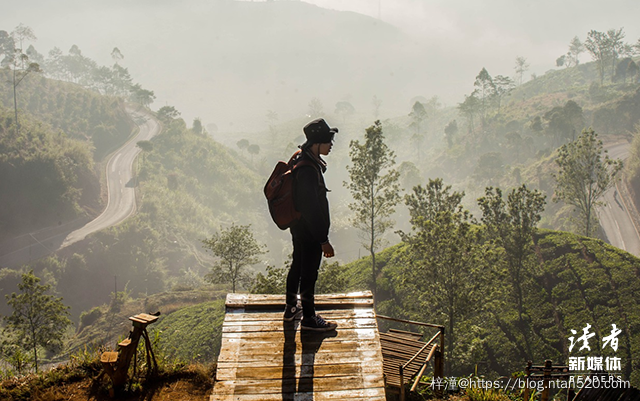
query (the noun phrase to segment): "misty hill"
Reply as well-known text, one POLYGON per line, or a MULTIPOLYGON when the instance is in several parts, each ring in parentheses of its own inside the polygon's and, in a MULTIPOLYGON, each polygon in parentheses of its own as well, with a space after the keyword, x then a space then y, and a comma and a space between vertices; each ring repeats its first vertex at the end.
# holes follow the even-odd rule
POLYGON ((68 221, 76 217, 99 212, 101 208, 100 174, 93 164, 130 135, 132 123, 124 110, 124 104, 121 99, 102 96, 72 84, 51 80, 35 74, 26 77, 18 88, 18 96, 20 130, 16 133, 11 75, 9 69, 1 69, 0 74, 0 113, 3 122, 0 128, 0 145, 2 156, 0 160, 0 202, 3 206, 0 212, 0 238, 4 238, 33 229, 68 221))
MULTIPOLYGON (((200 116, 205 124, 214 123, 223 131, 252 129, 264 126, 267 110, 275 110, 284 120, 308 114, 308 104, 312 98, 319 97, 326 111, 332 111, 338 101, 349 100, 358 111, 370 113, 372 96, 376 95, 384 101, 384 108, 390 114, 407 106, 410 98, 429 89, 429 67, 424 64, 428 51, 395 27, 375 19, 355 13, 329 10, 302 2, 292 1, 259 2, 190 0, 179 2, 142 1, 138 2, 116 1, 107 5, 80 3, 71 15, 65 14, 65 8, 52 7, 51 13, 77 22, 73 35, 68 35, 73 42, 56 44, 64 51, 74 43, 82 49, 110 46, 103 54, 105 59, 116 44, 124 55, 123 64, 146 85, 154 89, 160 104, 174 104, 191 121, 194 116, 200 116), (85 38, 78 38, 75 33, 84 31, 92 33, 85 38), (76 13, 84 13, 82 19, 76 17, 76 13)), ((44 55, 47 51, 36 42, 34 46, 44 55)), ((438 59, 437 54, 429 53, 429 59, 438 59)))
MULTIPOLYGON (((181 118, 167 118, 163 122, 166 129, 151 141, 151 148, 143 152, 137 165, 139 193, 137 214, 118 225, 96 233, 48 258, 32 263, 37 274, 51 274, 57 291, 64 297, 65 303, 70 306, 73 319, 90 308, 109 302, 115 288, 136 298, 157 293, 177 287, 202 285, 204 274, 209 272, 212 260, 203 250, 201 240, 209 237, 221 228, 234 223, 249 224, 261 243, 267 242, 268 217, 261 192, 262 182, 243 159, 201 132, 197 133, 187 127, 181 118)), ((9 293, 14 291, 19 280, 19 272, 3 270, 0 275, 0 287, 9 293)))

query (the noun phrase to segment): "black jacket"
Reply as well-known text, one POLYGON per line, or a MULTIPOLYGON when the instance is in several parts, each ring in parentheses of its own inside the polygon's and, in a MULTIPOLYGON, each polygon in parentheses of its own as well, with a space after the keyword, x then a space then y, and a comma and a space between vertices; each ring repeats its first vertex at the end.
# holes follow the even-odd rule
POLYGON ((311 161, 311 165, 301 165, 294 169, 294 181, 293 185, 294 189, 294 203, 296 210, 300 212, 302 216, 300 220, 291 228, 292 235, 303 240, 312 241, 323 243, 327 242, 330 224, 329 206, 326 194, 328 191, 326 187, 322 173, 323 167, 307 153, 303 152, 298 160, 302 159, 311 161))

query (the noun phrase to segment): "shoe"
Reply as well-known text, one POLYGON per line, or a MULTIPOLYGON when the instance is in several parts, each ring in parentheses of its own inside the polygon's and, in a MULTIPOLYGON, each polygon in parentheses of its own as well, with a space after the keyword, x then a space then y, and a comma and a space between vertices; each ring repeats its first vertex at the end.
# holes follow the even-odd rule
POLYGON ((337 323, 333 322, 328 322, 324 320, 321 316, 316 314, 316 315, 308 318, 306 317, 302 319, 301 326, 301 330, 319 331, 321 332, 335 330, 337 327, 337 323))
POLYGON ((283 316, 283 320, 287 322, 293 321, 296 317, 299 317, 302 313, 302 307, 299 305, 294 306, 288 305, 286 305, 285 311, 283 316))

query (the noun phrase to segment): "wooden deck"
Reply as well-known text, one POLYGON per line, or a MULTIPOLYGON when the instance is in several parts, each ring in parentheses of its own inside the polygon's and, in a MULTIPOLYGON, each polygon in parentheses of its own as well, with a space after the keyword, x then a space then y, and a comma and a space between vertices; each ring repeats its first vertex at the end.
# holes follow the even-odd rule
POLYGON ((316 309, 325 319, 336 321, 339 326, 337 331, 321 333, 300 332, 299 320, 289 323, 283 321, 284 295, 274 295, 228 294, 226 303, 227 307, 223 328, 221 349, 217 369, 216 379, 211 401, 324 400, 385 400, 383 372, 383 362, 372 297, 370 291, 346 294, 316 295, 316 309))

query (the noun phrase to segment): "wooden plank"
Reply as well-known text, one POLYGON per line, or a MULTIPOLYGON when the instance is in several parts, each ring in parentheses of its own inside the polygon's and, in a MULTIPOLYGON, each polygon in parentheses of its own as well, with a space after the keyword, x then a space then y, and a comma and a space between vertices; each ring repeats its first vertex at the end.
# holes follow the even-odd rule
MULTIPOLYGON (((243 313, 230 313, 225 315, 225 322, 240 321, 278 321, 282 322, 283 311, 279 310, 275 311, 269 311, 261 310, 257 311, 246 311, 243 313)), ((321 315, 328 320, 355 318, 375 318, 375 313, 369 308, 359 310, 347 309, 331 310, 322 311, 321 315)))
POLYGON ((385 393, 383 387, 375 387, 366 389, 354 390, 314 391, 313 393, 301 391, 292 393, 291 398, 287 398, 280 393, 268 394, 257 394, 234 395, 212 394, 210 400, 213 401, 280 401, 288 399, 299 401, 310 401, 341 400, 358 401, 385 400, 385 393), (295 393, 295 399, 293 396, 295 393))
POLYGON ((340 399, 385 401, 383 370, 384 366, 375 316, 372 308, 373 300, 370 292, 358 293, 318 295, 316 299, 317 308, 325 319, 338 322, 339 326, 337 331, 326 333, 305 332, 300 330, 300 322, 286 323, 282 321, 284 295, 229 294, 227 298, 227 311, 223 327, 221 352, 218 361, 216 381, 211 400, 264 401, 273 399, 318 400, 340 399))
POLYGON ((101 355, 100 361, 103 363, 116 363, 118 358, 118 352, 103 352, 101 355))
POLYGON ((289 368, 281 365, 261 366, 240 366, 230 367, 218 366, 216 372, 216 380, 224 381, 227 380, 242 380, 246 379, 257 380, 280 380, 285 376, 289 378, 294 377, 300 379, 312 372, 314 377, 360 376, 364 374, 369 375, 378 374, 382 368, 382 364, 377 365, 371 364, 365 366, 359 361, 354 363, 340 363, 320 364, 316 363, 308 364, 303 364, 297 363, 289 368))

